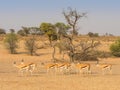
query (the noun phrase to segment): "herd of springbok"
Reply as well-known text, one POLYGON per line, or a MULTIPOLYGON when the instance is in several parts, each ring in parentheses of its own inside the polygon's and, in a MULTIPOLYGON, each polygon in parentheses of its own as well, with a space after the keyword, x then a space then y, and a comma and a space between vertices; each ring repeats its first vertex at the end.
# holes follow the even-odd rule
MULTIPOLYGON (((58 72, 69 72, 74 69, 77 73, 82 73, 91 74, 91 65, 88 63, 71 63, 65 62, 67 63, 41 63, 41 67, 42 66, 46 69, 46 73, 48 73, 52 70, 53 72, 53 69, 55 73, 58 72)), ((35 63, 24 63, 24 60, 22 60, 20 64, 16 64, 16 62, 14 62, 14 67, 17 67, 19 71, 19 73, 23 75, 24 72, 30 72, 31 76, 32 75, 34 70, 36 69, 34 68, 37 68, 35 63)), ((97 67, 100 69, 101 69, 103 75, 104 74, 106 73, 106 71, 110 73, 111 75, 112 71, 112 65, 110 64, 101 64, 97 63, 96 66, 97 67)))

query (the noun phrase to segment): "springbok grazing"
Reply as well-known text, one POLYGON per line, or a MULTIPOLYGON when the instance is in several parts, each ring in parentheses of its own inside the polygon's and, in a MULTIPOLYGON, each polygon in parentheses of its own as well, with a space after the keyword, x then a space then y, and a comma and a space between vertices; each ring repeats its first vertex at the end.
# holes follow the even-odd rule
POLYGON ((21 64, 17 65, 15 61, 14 63, 14 67, 17 67, 18 68, 20 73, 23 75, 24 72, 30 72, 32 76, 32 73, 34 70, 36 66, 36 64, 34 63, 26 63, 25 65, 24 60, 23 61, 22 59, 21 64))
POLYGON ((81 73, 84 71, 82 70, 86 70, 86 72, 87 74, 91 73, 90 68, 90 64, 86 63, 80 63, 74 64, 73 62, 72 66, 73 64, 75 68, 81 73))
POLYGON ((112 74, 112 65, 110 64, 99 64, 98 61, 96 66, 100 68, 102 71, 103 76, 107 70, 108 71, 109 71, 110 74, 112 74))

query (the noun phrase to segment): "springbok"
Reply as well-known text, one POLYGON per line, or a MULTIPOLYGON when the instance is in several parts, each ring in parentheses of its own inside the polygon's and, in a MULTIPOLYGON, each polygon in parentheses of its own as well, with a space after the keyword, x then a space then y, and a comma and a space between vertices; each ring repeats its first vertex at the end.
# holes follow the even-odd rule
POLYGON ((17 67, 18 68, 20 73, 23 75, 24 71, 26 72, 30 72, 32 76, 32 73, 34 70, 36 66, 36 64, 34 63, 24 63, 24 59, 23 61, 22 59, 21 64, 17 65, 15 61, 14 63, 14 67, 17 67))
POLYGON ((54 69, 55 71, 56 67, 56 63, 50 63, 44 64, 46 63, 41 63, 41 65, 43 65, 46 70, 47 73, 50 72, 51 69, 54 69))
POLYGON ((70 63, 56 63, 57 68, 56 66, 57 70, 59 70, 61 72, 65 71, 65 72, 70 69, 71 65, 70 63))
POLYGON ((110 64, 98 64, 98 62, 96 66, 100 68, 102 71, 103 76, 104 75, 106 71, 109 71, 110 74, 112 74, 112 65, 110 64))
POLYGON ((72 66, 73 64, 75 68, 76 68, 81 74, 83 70, 86 70, 86 73, 91 73, 90 68, 91 67, 90 64, 86 63, 80 63, 74 64, 73 62, 72 66))

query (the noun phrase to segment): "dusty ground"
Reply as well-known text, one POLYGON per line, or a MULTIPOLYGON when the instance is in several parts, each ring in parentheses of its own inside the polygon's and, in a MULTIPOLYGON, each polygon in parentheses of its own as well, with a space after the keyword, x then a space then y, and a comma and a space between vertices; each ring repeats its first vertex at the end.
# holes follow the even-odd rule
POLYGON ((30 56, 26 54, 23 53, 23 54, 12 55, 7 52, 2 43, 0 43, 0 90, 120 90, 120 59, 118 58, 108 58, 101 61, 100 63, 109 63, 113 65, 112 75, 111 76, 108 72, 104 75, 103 76, 100 69, 95 67, 95 63, 97 62, 88 62, 91 64, 92 68, 91 67, 92 74, 87 75, 85 74, 78 74, 70 73, 72 74, 66 73, 68 74, 56 73, 58 74, 51 73, 47 74, 45 71, 45 69, 41 67, 40 63, 44 61, 44 62, 52 60, 51 59, 51 54, 52 50, 51 48, 45 49, 41 49, 39 52, 40 56, 30 56), (19 64, 21 59, 24 59, 26 63, 27 62, 33 62, 37 64, 37 67, 32 76, 29 75, 29 74, 22 76, 18 75, 17 70, 17 68, 13 67, 13 62, 16 61, 18 62, 19 64))

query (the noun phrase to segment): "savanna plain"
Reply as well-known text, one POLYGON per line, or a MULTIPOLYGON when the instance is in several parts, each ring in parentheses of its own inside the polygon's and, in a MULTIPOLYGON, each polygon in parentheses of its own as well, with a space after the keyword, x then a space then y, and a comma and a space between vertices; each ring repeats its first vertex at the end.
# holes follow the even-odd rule
MULTIPOLYGON (((3 40, 1 38, 0 45, 0 90, 120 90, 120 58, 110 57, 112 58, 104 58, 100 60, 100 63, 105 63, 112 64, 112 74, 109 74, 108 72, 103 75, 101 69, 97 68, 96 66, 96 62, 94 61, 87 61, 84 63, 90 63, 91 67, 91 74, 78 74, 70 72, 64 73, 54 73, 54 71, 52 71, 48 73, 46 73, 46 69, 41 65, 41 62, 47 63, 45 62, 51 62, 52 56, 53 48, 48 46, 49 47, 42 48, 36 51, 40 55, 37 55, 31 56, 27 54, 25 49, 24 46, 24 39, 21 38, 20 42, 19 43, 19 47, 17 50, 18 54, 9 54, 8 50, 5 48, 3 40), (23 58, 26 63, 29 62, 33 62, 37 65, 32 75, 31 75, 28 73, 26 73, 22 76, 18 74, 18 69, 13 66, 13 63, 15 60, 18 65, 23 58)), ((117 39, 115 38, 108 38, 106 39, 102 38, 98 38, 102 43, 98 48, 98 49, 106 51, 109 51, 109 46, 117 39)), ((39 40, 39 45, 44 46, 45 43, 49 43, 46 39, 42 38, 44 39, 39 40)), ((56 53, 56 58, 60 58, 60 56, 58 52, 56 53)), ((69 59, 66 54, 65 58, 68 59, 69 59)), ((78 38, 78 40, 80 39, 82 38, 78 38)))

